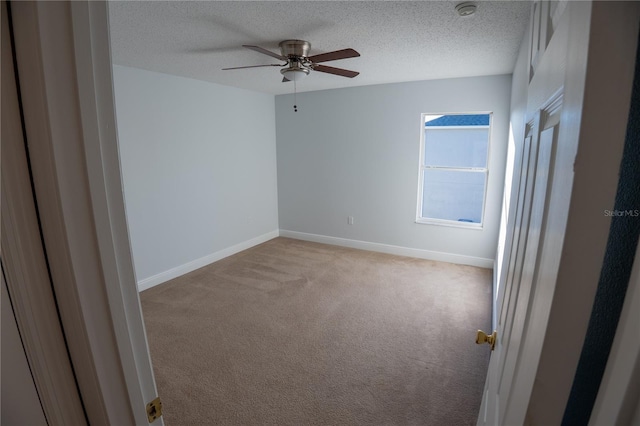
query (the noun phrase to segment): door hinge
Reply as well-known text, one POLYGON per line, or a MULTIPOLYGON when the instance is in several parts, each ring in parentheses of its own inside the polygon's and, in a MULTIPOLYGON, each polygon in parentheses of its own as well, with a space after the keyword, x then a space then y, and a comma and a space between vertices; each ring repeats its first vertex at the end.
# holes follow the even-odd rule
POLYGON ((162 416, 162 403, 159 396, 146 405, 146 410, 148 418, 148 422, 151 423, 161 416, 162 416))

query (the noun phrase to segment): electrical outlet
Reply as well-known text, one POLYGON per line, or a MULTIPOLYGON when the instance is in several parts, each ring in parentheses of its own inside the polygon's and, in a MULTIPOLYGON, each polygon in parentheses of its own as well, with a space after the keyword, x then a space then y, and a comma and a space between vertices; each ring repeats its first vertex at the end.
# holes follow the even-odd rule
POLYGON ((349 225, 353 225, 354 223, 354 217, 352 216, 348 216, 348 223, 349 225))

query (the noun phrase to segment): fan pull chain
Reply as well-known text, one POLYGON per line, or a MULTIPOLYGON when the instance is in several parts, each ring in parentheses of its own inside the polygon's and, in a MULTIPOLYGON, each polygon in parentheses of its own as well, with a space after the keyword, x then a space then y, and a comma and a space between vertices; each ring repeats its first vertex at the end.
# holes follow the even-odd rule
POLYGON ((297 112, 297 89, 296 82, 295 78, 293 82, 294 84, 294 104, 293 109, 294 107, 294 112, 297 112))

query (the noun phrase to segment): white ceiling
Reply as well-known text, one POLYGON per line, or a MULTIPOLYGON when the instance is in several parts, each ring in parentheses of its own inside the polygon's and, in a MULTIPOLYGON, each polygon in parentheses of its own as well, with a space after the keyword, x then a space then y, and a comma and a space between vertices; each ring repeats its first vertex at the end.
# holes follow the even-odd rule
POLYGON ((255 44, 278 53, 278 42, 285 39, 302 39, 311 42, 311 55, 352 47, 360 53, 361 57, 331 62, 327 65, 359 71, 360 75, 352 79, 315 72, 298 84, 298 92, 384 83, 511 73, 530 13, 530 1, 479 1, 477 12, 469 17, 459 17, 454 8, 462 0, 448 1, 257 1, 159 2, 151 1, 109 2, 113 63, 274 94, 292 93, 292 83, 282 83, 279 68, 271 67, 223 71, 223 67, 278 63, 272 58, 240 46, 244 44, 255 44))

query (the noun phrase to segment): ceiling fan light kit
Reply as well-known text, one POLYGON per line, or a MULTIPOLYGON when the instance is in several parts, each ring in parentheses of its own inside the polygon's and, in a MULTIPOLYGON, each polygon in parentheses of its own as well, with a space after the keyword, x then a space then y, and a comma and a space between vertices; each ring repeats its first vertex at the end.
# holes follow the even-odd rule
POLYGON ((310 73, 310 69, 303 67, 298 64, 288 68, 282 69, 280 71, 284 78, 283 82, 288 81, 294 81, 296 82, 301 80, 306 77, 310 73))
MULTIPOLYGON (((256 45, 242 45, 244 47, 286 62, 285 64, 270 64, 225 68, 222 70, 229 70, 249 68, 278 66, 282 68, 280 72, 283 76, 283 82, 294 81, 294 95, 296 90, 295 83, 303 79, 313 71, 321 72, 340 76, 350 78, 357 76, 359 72, 323 65, 319 65, 319 63, 361 56, 358 52, 350 48, 309 56, 309 52, 311 48, 311 44, 307 41, 290 39, 279 42, 280 55, 256 45)), ((297 111, 295 104, 294 111, 297 111)))

